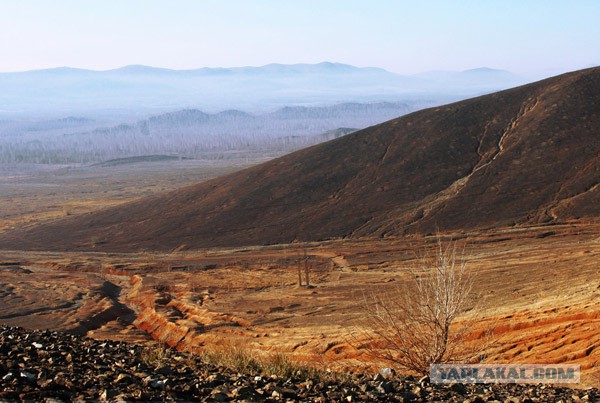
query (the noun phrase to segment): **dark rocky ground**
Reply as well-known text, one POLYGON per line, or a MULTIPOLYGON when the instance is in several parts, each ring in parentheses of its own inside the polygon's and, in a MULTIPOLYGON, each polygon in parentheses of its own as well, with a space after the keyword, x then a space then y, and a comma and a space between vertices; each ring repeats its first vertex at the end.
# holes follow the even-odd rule
POLYGON ((58 332, 25 330, 21 328, 0 326, 0 401, 26 400, 37 401, 71 401, 94 400, 127 401, 135 400, 154 401, 380 401, 400 402, 415 401, 496 402, 543 402, 572 401, 595 402, 600 401, 599 389, 576 390, 537 385, 431 385, 410 377, 385 379, 380 375, 361 374, 338 376, 327 375, 311 378, 305 375, 286 377, 255 374, 241 374, 226 368, 205 363, 200 358, 170 350, 111 341, 100 341, 58 332))

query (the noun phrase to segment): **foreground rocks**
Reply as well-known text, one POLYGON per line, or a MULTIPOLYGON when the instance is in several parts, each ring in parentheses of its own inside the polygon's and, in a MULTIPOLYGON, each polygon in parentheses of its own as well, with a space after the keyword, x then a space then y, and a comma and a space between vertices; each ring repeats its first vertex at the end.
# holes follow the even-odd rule
POLYGON ((205 363, 199 358, 175 351, 111 341, 99 341, 62 333, 46 331, 32 331, 19 328, 0 326, 0 400, 70 401, 93 400, 127 401, 134 400, 169 401, 173 400, 198 401, 377 401, 403 402, 414 401, 498 402, 600 401, 600 393, 597 389, 577 390, 528 385, 431 385, 410 377, 387 379, 380 375, 351 375, 340 377, 325 375, 312 378, 305 376, 285 377, 260 374, 241 374, 226 368, 205 363))

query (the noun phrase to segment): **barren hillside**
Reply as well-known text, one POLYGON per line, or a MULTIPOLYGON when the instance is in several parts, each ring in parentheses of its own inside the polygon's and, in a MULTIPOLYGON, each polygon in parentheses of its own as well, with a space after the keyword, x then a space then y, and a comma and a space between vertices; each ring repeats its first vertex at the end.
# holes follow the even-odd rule
POLYGON ((132 203, 31 228, 13 231, 0 235, 2 249, 120 250, 189 248, 280 243, 347 237, 400 235, 405 233, 482 228, 598 217, 600 212, 600 67, 567 74, 513 89, 411 114, 236 173, 169 193, 132 203))

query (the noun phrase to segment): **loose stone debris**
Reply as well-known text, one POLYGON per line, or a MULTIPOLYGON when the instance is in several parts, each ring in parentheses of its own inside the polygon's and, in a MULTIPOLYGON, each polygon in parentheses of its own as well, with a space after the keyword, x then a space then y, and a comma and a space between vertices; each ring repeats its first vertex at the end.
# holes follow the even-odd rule
POLYGON ((431 401, 479 403, 486 402, 600 402, 600 391, 596 389, 577 390, 543 385, 435 385, 414 377, 402 377, 387 369, 376 375, 352 374, 337 378, 332 376, 320 378, 266 376, 262 374, 241 374, 226 368, 205 363, 198 357, 172 350, 156 355, 156 348, 114 341, 100 341, 59 332, 29 330, 13 327, 0 326, 0 401, 25 400, 56 402, 97 400, 104 401, 258 401, 273 402, 288 401, 333 402, 375 401, 388 402, 420 402, 431 401))

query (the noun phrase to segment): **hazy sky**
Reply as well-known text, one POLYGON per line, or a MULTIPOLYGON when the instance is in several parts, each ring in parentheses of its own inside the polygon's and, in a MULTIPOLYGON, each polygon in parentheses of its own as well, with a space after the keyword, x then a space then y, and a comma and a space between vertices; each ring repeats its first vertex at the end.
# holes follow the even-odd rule
POLYGON ((16 71, 65 66, 104 70, 131 64, 140 64, 177 69, 220 66, 226 67, 280 63, 311 63, 330 61, 356 65, 381 67, 397 73, 413 73, 431 70, 460 70, 484 66, 505 69, 522 74, 548 75, 600 64, 600 1, 594 0, 495 0, 401 1, 395 0, 67 0, 0 0, 0 71, 16 71))

